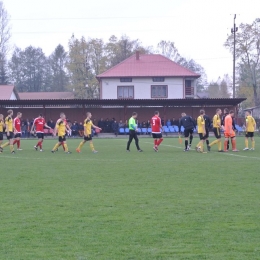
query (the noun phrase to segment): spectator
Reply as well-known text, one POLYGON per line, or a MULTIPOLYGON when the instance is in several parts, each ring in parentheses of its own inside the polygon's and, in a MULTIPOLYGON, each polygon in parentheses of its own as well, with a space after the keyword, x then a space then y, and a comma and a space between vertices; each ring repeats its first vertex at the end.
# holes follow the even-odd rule
POLYGON ((27 136, 27 125, 26 121, 23 121, 22 124, 21 128, 22 134, 22 136, 23 138, 27 136))
POLYGON ((114 122, 112 124, 112 129, 115 135, 118 136, 119 129, 119 125, 115 119, 114 122))
POLYGON ((168 119, 166 123, 167 127, 171 126, 171 121, 168 119))
POLYGON ((74 121, 73 125, 71 126, 72 136, 72 137, 76 137, 78 134, 79 128, 77 122, 78 121, 74 121))
POLYGON ((105 128, 105 124, 103 118, 101 118, 98 122, 98 127, 104 129, 105 128))
POLYGON ((119 128, 124 128, 124 124, 121 119, 119 122, 119 128))
POLYGON ((144 121, 143 120, 142 127, 143 128, 148 128, 146 126, 146 122, 144 121))
POLYGON ((161 125, 164 126, 165 125, 164 118, 165 117, 161 117, 161 125))
POLYGON ((126 120, 125 123, 124 127, 127 128, 128 128, 128 120, 126 120))
POLYGON ((175 119, 175 117, 173 117, 171 121, 171 125, 174 125, 179 126, 179 120, 175 119))
POLYGON ((84 133, 84 127, 81 121, 78 127, 78 132, 81 137, 83 137, 84 133))
POLYGON ((105 122, 105 131, 106 133, 110 133, 111 127, 111 123, 109 119, 107 118, 105 122))
POLYGON ((30 126, 30 122, 28 118, 25 122, 26 130, 26 134, 25 134, 28 139, 30 136, 30 131, 31 127, 30 126))
POLYGON ((55 124, 52 119, 51 121, 50 119, 49 125, 47 125, 53 129, 55 128, 55 124))
POLYGON ((151 127, 150 124, 150 120, 147 120, 146 124, 146 128, 150 128, 151 127))

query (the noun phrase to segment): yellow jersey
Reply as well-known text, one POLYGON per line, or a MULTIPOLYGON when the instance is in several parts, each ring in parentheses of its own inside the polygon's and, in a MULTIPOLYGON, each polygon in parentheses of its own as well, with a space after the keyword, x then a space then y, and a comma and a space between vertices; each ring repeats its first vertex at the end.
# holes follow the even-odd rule
POLYGON ((66 124, 67 124, 66 120, 59 119, 56 124, 56 128, 58 133, 58 136, 65 136, 66 132, 66 124))
POLYGON ((13 121, 12 117, 8 116, 5 118, 6 131, 7 133, 7 129, 9 132, 13 132, 13 121))
POLYGON ((246 119, 247 126, 246 129, 247 132, 253 132, 255 131, 255 127, 256 123, 254 118, 251 116, 247 116, 246 119))
POLYGON ((198 133, 204 133, 204 131, 205 121, 203 116, 199 116, 197 119, 198 133))
POLYGON ((219 128, 221 124, 221 119, 219 115, 217 113, 213 118, 213 128, 219 128))
POLYGON ((91 135, 92 133, 92 128, 93 124, 91 120, 89 119, 85 119, 84 122, 84 135, 87 136, 91 135))
POLYGON ((0 120, 0 132, 3 132, 4 128, 4 121, 2 120, 0 120))

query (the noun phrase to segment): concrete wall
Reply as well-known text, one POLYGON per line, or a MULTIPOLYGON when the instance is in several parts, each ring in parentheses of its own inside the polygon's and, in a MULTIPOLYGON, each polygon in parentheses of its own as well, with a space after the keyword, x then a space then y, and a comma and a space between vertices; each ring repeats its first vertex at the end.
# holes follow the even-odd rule
POLYGON ((114 78, 102 79, 101 86, 101 99, 117 99, 117 87, 120 86, 134 86, 134 99, 151 99, 151 85, 167 85, 168 87, 168 99, 173 99, 184 98, 183 78, 165 78, 165 82, 153 82, 151 77, 149 78, 133 78, 132 82, 120 82, 120 78, 114 78))

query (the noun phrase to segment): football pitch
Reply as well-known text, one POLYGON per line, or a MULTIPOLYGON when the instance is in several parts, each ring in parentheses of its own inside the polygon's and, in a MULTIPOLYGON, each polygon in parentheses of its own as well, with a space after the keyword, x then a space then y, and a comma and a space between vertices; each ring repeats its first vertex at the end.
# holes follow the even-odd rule
MULTIPOLYGON (((92 154, 87 142, 78 155, 75 150, 81 139, 68 139, 68 145, 73 154, 65 154, 61 148, 54 155, 50 152, 57 139, 43 141, 44 152, 36 152, 33 148, 37 140, 21 140, 22 151, 17 151, 15 155, 10 155, 8 146, 0 156, 0 259, 9 260, 67 259, 72 260, 106 260, 110 259, 145 260, 173 259, 178 260, 199 260, 206 259, 219 260, 232 259, 236 260, 253 259, 260 259, 260 138, 256 137, 256 151, 241 151, 237 153, 217 153, 217 146, 213 147, 211 152, 206 154, 198 153, 193 150, 185 153, 177 138, 165 138, 158 153, 153 152, 153 138, 140 138, 140 147, 145 151, 138 154, 133 141, 130 153, 125 152, 127 139, 102 139, 94 138, 94 144, 98 154, 92 154)), ((244 149, 244 137, 238 137, 238 150, 244 149)), ((193 149, 199 140, 194 139, 193 149)))

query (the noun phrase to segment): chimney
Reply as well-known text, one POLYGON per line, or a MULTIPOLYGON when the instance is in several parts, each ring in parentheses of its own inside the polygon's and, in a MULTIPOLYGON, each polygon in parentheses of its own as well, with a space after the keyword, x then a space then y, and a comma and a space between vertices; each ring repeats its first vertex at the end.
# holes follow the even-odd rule
POLYGON ((136 60, 139 60, 140 54, 140 52, 138 51, 136 51, 136 60))

